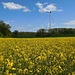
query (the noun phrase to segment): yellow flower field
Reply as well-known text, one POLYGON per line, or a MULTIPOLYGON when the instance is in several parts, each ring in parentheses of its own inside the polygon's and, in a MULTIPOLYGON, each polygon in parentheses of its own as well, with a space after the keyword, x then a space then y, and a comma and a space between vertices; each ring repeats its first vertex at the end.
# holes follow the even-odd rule
POLYGON ((75 75, 75 38, 25 38, 23 39, 19 38, 21 39, 15 38, 16 39, 12 38, 1 38, 0 41, 0 75, 75 75))

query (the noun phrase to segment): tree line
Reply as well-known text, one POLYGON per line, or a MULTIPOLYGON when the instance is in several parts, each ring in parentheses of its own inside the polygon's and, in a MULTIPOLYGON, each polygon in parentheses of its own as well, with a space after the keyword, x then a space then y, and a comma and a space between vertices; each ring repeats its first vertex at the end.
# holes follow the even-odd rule
POLYGON ((0 37, 7 37, 20 38, 29 38, 42 37, 70 37, 75 36, 75 28, 60 28, 46 29, 40 29, 36 31, 38 32, 19 32, 18 30, 14 30, 12 33, 11 30, 10 31, 11 27, 10 25, 5 23, 4 21, 0 20, 0 37))
POLYGON ((42 37, 64 37, 75 36, 75 28, 55 28, 51 29, 39 29, 37 32, 37 36, 42 37))

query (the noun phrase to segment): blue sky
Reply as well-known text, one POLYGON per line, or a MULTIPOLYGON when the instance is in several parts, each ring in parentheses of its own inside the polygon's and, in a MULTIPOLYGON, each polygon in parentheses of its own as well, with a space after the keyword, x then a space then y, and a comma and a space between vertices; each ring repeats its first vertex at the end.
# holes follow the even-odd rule
POLYGON ((65 28, 63 27, 67 28, 65 27, 70 28, 75 28, 75 0, 0 0, 0 20, 2 20, 7 23, 9 23, 12 28, 11 27, 11 31, 17 30, 20 31, 29 31, 27 32, 31 31, 34 32, 32 31, 36 31, 41 28, 49 28, 49 23, 50 17, 49 13, 45 13, 51 11, 52 11, 52 16, 54 21, 52 21, 52 26, 50 27, 55 28, 65 28))

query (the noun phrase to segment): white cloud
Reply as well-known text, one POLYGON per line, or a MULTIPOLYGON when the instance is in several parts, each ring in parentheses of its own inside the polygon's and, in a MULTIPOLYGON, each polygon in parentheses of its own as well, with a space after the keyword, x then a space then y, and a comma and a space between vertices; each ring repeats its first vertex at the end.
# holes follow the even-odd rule
POLYGON ((29 27, 33 26, 29 24, 28 27, 29 27))
POLYGON ((23 10, 23 12, 32 12, 30 10, 26 8, 26 9, 23 10))
POLYGON ((9 21, 4 21, 4 23, 9 24, 13 23, 15 21, 13 20, 9 21))
POLYGON ((17 26, 19 27, 15 28, 15 30, 22 31, 26 30, 25 29, 25 28, 21 26, 17 26))
POLYGON ((10 23, 6 21, 3 23, 9 24, 10 24, 10 23))
POLYGON ((13 20, 10 22, 15 22, 13 20))
POLYGON ((47 5, 48 3, 49 2, 45 2, 44 5, 47 5))
POLYGON ((71 21, 63 23, 63 24, 68 25, 75 25, 75 20, 74 20, 72 21, 71 21))
POLYGON ((46 1, 46 4, 48 5, 44 6, 45 5, 39 2, 35 4, 37 5, 35 6, 38 6, 39 10, 39 12, 46 12, 55 11, 59 11, 59 12, 63 10, 60 9, 56 9, 58 8, 54 5, 56 4, 48 4, 46 1))
POLYGON ((31 12, 29 11, 31 10, 26 7, 19 4, 16 4, 12 2, 7 2, 9 3, 2 2, 3 6, 6 10, 7 7, 9 10, 21 10, 22 8, 23 12, 31 12))

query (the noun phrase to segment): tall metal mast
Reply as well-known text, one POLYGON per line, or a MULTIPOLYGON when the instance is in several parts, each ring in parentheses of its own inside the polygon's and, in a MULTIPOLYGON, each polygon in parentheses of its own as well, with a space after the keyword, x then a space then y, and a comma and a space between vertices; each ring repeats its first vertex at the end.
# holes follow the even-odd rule
POLYGON ((51 18, 51 14, 52 12, 50 10, 50 30, 51 28, 51 20, 52 22, 51 18))

